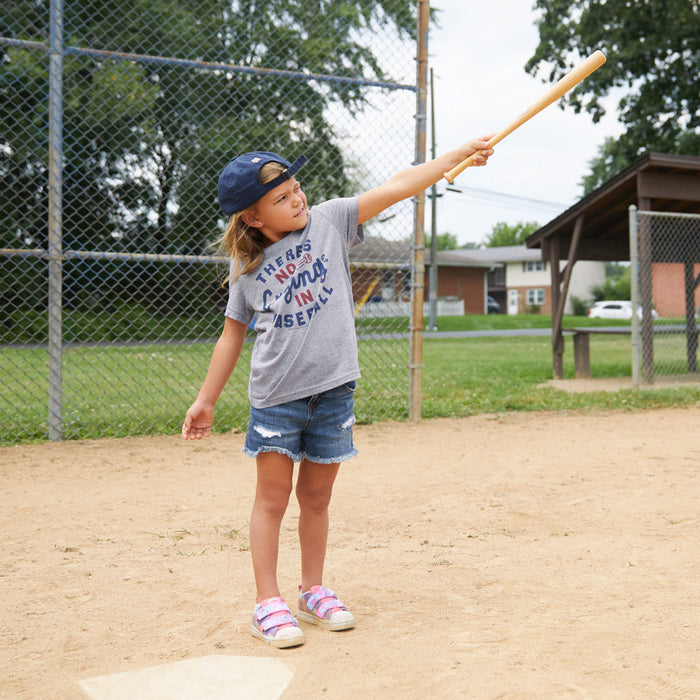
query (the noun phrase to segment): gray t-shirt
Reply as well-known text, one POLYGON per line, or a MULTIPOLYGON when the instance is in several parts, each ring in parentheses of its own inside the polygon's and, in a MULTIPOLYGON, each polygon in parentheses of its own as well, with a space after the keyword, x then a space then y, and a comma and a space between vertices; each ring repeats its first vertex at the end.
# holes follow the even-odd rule
POLYGON ((363 229, 358 223, 358 198, 354 197, 331 200, 311 208, 306 227, 290 234, 265 249, 263 262, 253 271, 240 277, 230 285, 226 316, 248 325, 255 316, 256 338, 252 355, 248 398, 254 408, 264 408, 319 393, 360 377, 354 321, 354 306, 348 256, 349 249, 364 241, 363 229))

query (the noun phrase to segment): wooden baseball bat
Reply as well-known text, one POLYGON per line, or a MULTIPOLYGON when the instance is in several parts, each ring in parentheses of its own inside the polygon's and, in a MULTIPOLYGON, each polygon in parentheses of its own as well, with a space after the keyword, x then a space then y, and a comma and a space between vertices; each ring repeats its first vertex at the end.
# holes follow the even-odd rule
MULTIPOLYGON (((531 105, 518 117, 489 140, 490 147, 492 147, 538 113, 557 100, 605 63, 606 59, 601 51, 597 50, 552 86, 536 101, 531 105)), ((445 179, 450 183, 465 169, 471 165, 475 154, 473 154, 444 174, 445 179)))

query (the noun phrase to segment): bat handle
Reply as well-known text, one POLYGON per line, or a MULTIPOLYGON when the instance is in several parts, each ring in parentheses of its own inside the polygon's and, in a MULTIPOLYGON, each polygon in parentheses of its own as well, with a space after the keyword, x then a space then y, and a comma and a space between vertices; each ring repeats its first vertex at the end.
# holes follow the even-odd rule
POLYGON ((455 178, 464 170, 471 165, 472 165, 474 157, 477 153, 471 155, 465 159, 448 171, 443 174, 446 180, 451 184, 453 183, 455 178))
MULTIPOLYGON (((483 154, 483 151, 477 151, 469 156, 451 169, 443 174, 446 180, 451 184, 460 173, 468 167, 472 166, 475 156, 483 154)), ((491 149, 504 138, 509 132, 507 129, 503 129, 492 136, 488 142, 491 149)))

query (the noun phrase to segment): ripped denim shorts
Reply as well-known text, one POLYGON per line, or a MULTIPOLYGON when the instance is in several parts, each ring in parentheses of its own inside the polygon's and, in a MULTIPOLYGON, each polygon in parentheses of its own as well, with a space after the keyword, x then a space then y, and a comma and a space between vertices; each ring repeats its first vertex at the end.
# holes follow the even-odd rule
POLYGON ((248 456, 255 457, 262 452, 278 452, 288 456, 297 463, 305 458, 312 462, 326 464, 338 463, 354 457, 358 452, 354 446, 352 427, 355 421, 353 410, 353 396, 356 382, 352 381, 321 393, 275 406, 259 409, 251 407, 249 423, 243 450, 248 456))

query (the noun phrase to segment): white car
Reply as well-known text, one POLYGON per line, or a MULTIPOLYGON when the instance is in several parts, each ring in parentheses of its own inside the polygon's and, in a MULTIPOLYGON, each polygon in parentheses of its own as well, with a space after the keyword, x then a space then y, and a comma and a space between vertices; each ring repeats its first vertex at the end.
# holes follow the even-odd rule
MULTIPOLYGON (((633 310, 631 301, 601 301, 594 304, 588 312, 589 318, 613 319, 628 320, 632 319, 633 310)), ((652 308, 652 319, 658 319, 658 312, 652 308)), ((639 319, 642 316, 640 308, 639 313, 639 319)))

